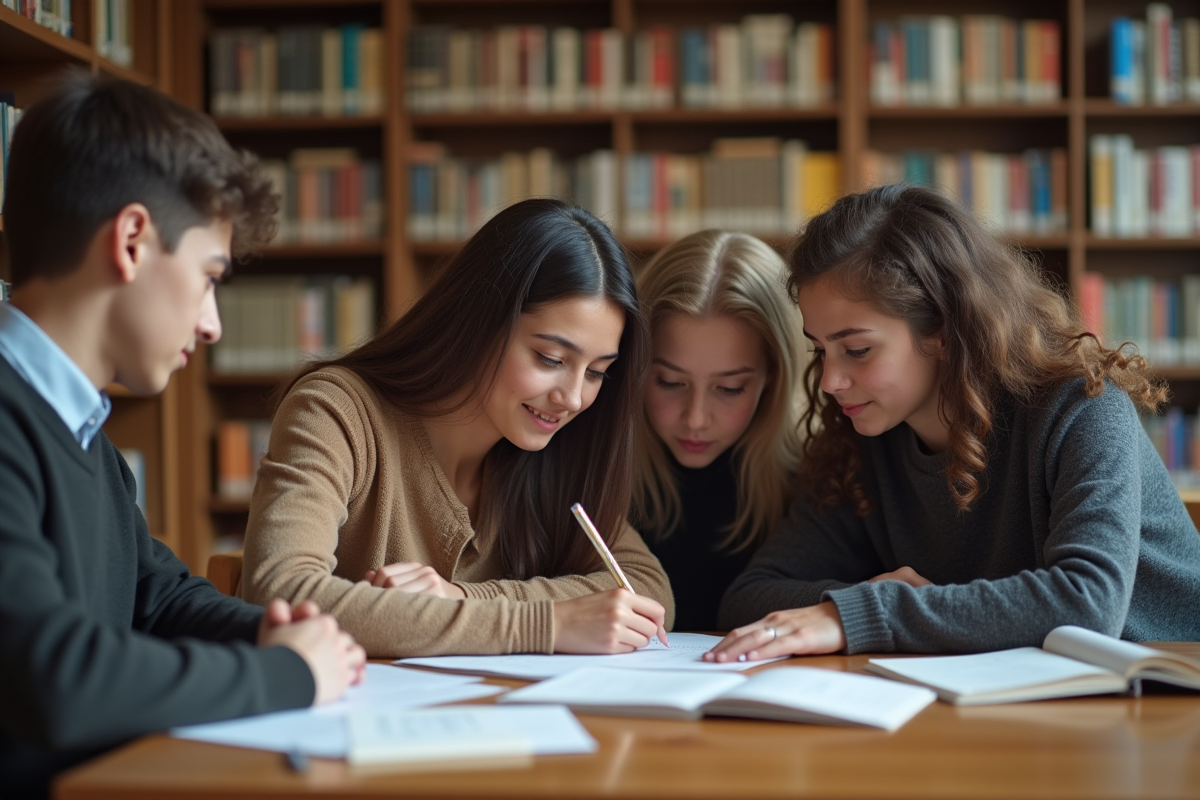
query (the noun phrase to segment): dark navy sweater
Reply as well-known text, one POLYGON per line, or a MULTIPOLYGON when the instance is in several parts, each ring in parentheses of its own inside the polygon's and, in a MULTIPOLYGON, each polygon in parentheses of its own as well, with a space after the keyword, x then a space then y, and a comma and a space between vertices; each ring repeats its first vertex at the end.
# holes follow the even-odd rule
POLYGON ((0 688, 0 799, 45 796, 53 773, 136 736, 172 727, 309 705, 316 687, 304 659, 286 647, 254 647, 262 609, 220 594, 208 581, 192 576, 166 546, 151 537, 135 501, 135 481, 120 455, 103 433, 84 451, 50 405, 0 356, 0 688))

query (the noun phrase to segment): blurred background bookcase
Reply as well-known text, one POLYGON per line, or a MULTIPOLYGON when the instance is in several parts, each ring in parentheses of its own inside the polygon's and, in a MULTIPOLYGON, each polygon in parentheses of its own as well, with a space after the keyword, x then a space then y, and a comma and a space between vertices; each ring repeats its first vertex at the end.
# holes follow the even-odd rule
MULTIPOLYGON (((64 13, 60 21, 41 19, 37 21, 6 5, 0 6, 0 91, 20 109, 37 100, 45 90, 47 80, 68 66, 111 74, 156 87, 171 94, 172 62, 164 45, 169 39, 173 24, 171 0, 76 0, 70 3, 41 3, 45 8, 64 13), (114 14, 114 4, 120 4, 121 22, 120 31, 106 37, 110 17, 100 20, 97 14, 114 14), (113 41, 121 43, 120 50, 108 46, 113 41)), ((113 409, 104 431, 127 455, 144 490, 145 513, 151 533, 179 552, 183 547, 180 520, 180 463, 178 407, 179 386, 171 385, 161 397, 137 398, 119 386, 110 387, 113 409)), ((5 248, 0 245, 0 277, 8 276, 5 248)), ((0 216, 0 243, 4 235, 0 216)))
MULTIPOLYGON (((36 97, 36 80, 67 62, 152 82, 192 107, 212 112, 230 140, 293 169, 325 160, 336 170, 348 153, 378 170, 378 234, 359 230, 353 237, 294 236, 238 269, 230 288, 239 291, 277 279, 298 299, 333 290, 335 275, 371 290, 349 306, 370 328, 400 316, 462 240, 411 224, 422 193, 414 190, 414 167, 449 158, 480 164, 521 152, 530 164, 548 151, 565 164, 601 152, 616 167, 604 208, 637 263, 682 230, 675 224, 665 236, 629 225, 634 179, 624 166, 635 153, 709 158, 730 140, 746 142, 756 158, 774 142, 802 141, 809 152, 836 153, 838 191, 860 190, 879 176, 880 155, 894 160, 910 153, 955 154, 967 151, 992 157, 1059 151, 1061 219, 1059 226, 1010 225, 1007 235, 1027 250, 1076 298, 1091 272, 1113 280, 1141 276, 1172 282, 1199 272, 1200 237, 1111 238, 1094 235, 1089 220, 1089 140, 1094 134, 1130 134, 1139 148, 1200 143, 1200 105, 1190 102, 1138 106, 1118 105, 1109 98, 1109 31, 1114 16, 1145 18, 1147 3, 1133 0, 970 0, 721 1, 709 0, 375 0, 133 0, 134 66, 124 69, 101 58, 89 44, 89 4, 76 2, 72 38, 38 30, 9 10, 0 9, 0 90, 16 90, 19 105, 36 97), (832 96, 771 105, 741 97, 738 104, 685 105, 679 83, 694 78, 673 55, 674 86, 667 101, 558 106, 551 100, 489 108, 460 101, 413 109, 412 70, 430 65, 409 46, 429 43, 412 33, 437 28, 473 31, 562 26, 581 31, 615 30, 631 40, 646 31, 698 29, 712 34, 718 26, 743 25, 748 15, 786 14, 793 22, 826 25, 830 29, 832 96), (873 90, 879 23, 921 25, 934 17, 969 15, 1048 21, 1055 57, 1040 67, 1058 91, 981 103, 889 102, 873 90), (213 35, 244 45, 230 31, 270 32, 282 49, 285 29, 340 30, 344 58, 355 31, 376 30, 379 105, 329 113, 319 103, 304 111, 214 106, 213 35)), ((246 523, 247 502, 220 491, 217 439, 253 439, 226 423, 269 418, 272 393, 287 370, 214 369, 214 358, 197 357, 161 400, 119 399, 110 430, 116 441, 145 449, 150 523, 198 571, 214 549, 235 545, 246 523)), ((1155 366, 1171 383, 1176 403, 1193 412, 1200 403, 1200 365, 1155 366)), ((1200 0, 1171 2, 1175 17, 1200 16, 1200 0)), ((310 47, 332 46, 332 35, 313 34, 310 47)), ((782 250, 789 237, 779 232, 763 236, 782 250)), ((593 47, 582 33, 580 48, 593 47)))

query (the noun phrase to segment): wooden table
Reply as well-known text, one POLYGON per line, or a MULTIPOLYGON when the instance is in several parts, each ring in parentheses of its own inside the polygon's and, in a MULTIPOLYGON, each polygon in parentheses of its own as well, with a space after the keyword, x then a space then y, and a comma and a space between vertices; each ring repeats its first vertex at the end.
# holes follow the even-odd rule
MULTIPOLYGON (((723 719, 683 722, 580 715, 601 748, 592 756, 538 757, 529 768, 409 773, 365 777, 352 774, 344 762, 314 759, 307 774, 288 773, 279 754, 177 740, 162 735, 148 737, 75 769, 57 783, 55 796, 61 800, 132 800, 159 798, 382 798, 662 798, 798 797, 803 798, 1200 798, 1200 695, 1155 694, 1137 698, 1101 697, 970 708, 935 703, 894 734, 862 729, 723 719)), ((858 671, 867 656, 825 656, 780 662, 858 671)), ((1162 647, 1200 657, 1200 644, 1175 644, 1162 647)))

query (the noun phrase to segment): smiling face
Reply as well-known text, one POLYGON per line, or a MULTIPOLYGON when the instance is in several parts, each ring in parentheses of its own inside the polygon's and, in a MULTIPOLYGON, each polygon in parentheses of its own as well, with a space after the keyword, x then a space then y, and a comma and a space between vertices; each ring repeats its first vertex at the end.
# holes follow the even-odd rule
POLYGON ((605 379, 605 372, 616 359, 625 322, 624 312, 604 297, 578 297, 564 299, 521 314, 503 357, 496 383, 483 404, 483 414, 499 434, 521 449, 535 451, 544 448, 556 432, 589 407, 595 400, 605 379))
POLYGON ((213 287, 229 269, 232 226, 230 222, 219 221, 203 227, 193 227, 186 230, 172 254, 166 251, 153 229, 136 247, 146 248, 136 255, 136 275, 114 307, 114 336, 111 360, 116 368, 115 380, 137 394, 146 395, 162 392, 173 372, 185 366, 199 339, 214 344, 221 336, 221 326, 213 287))
POLYGON ((674 313, 658 323, 654 329, 652 369, 645 391, 646 410, 652 428, 668 448, 679 464, 691 468, 704 468, 740 439, 749 426, 768 381, 768 366, 761 338, 746 321, 726 316, 695 317, 674 313))
POLYGON ((944 450, 947 444, 947 427, 938 415, 939 389, 940 340, 926 340, 920 350, 907 324, 901 319, 882 313, 866 302, 849 300, 833 290, 827 280, 820 280, 799 289, 799 304, 804 320, 805 332, 824 364, 820 390, 832 396, 852 422, 856 432, 866 436, 878 436, 904 421, 911 426, 925 445, 935 453, 944 450))

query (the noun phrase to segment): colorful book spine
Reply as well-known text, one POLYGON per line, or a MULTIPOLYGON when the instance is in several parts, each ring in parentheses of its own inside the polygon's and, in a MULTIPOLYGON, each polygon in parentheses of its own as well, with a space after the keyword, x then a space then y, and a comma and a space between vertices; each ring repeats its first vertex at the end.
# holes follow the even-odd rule
POLYGON ((223 337, 211 350, 211 369, 219 374, 278 373, 290 371, 307 360, 332 357, 364 341, 374 333, 378 316, 375 285, 369 278, 350 279, 344 276, 316 276, 308 279, 287 277, 240 277, 236 281, 218 286, 217 297, 223 320, 223 337))
POLYGON ((409 204, 408 235, 414 241, 462 241, 498 211, 522 199, 539 196, 563 197, 590 210, 599 218, 612 224, 616 223, 617 162, 612 150, 599 150, 571 159, 564 158, 546 148, 536 148, 526 153, 509 152, 495 159, 457 158, 438 143, 416 142, 409 149, 409 204))
POLYGON ((1200 19, 1193 17, 1175 19, 1171 5, 1163 3, 1150 3, 1146 6, 1144 19, 1118 17, 1111 20, 1109 48, 1110 96, 1114 102, 1126 105, 1154 104, 1163 105, 1179 102, 1200 102, 1200 19))
POLYGON ((1043 104, 1057 102, 1062 98, 1060 24, 1054 20, 1036 19, 1018 20, 992 15, 965 15, 959 18, 946 15, 907 15, 897 20, 876 20, 872 25, 870 47, 870 102, 882 106, 930 106, 985 105, 1003 103, 1043 104))
POLYGON ((413 113, 611 109, 713 108, 811 106, 832 102, 834 73, 833 28, 825 23, 797 22, 788 14, 751 14, 737 22, 676 29, 658 24, 626 34, 618 30, 535 26, 502 26, 490 29, 460 29, 447 25, 421 25, 411 31, 407 42, 406 103, 413 113))
POLYGON ((312 148, 294 150, 287 160, 265 160, 262 165, 283 198, 279 232, 272 245, 374 241, 383 236, 383 197, 381 165, 377 159, 361 159, 352 148, 312 148))
POLYGON ((996 231, 1018 235, 1048 235, 1064 232, 1067 226, 1065 207, 1066 186, 1065 149, 1030 149, 1018 154, 965 151, 949 153, 932 150, 914 150, 891 153, 868 151, 864 154, 864 176, 869 184, 897 183, 903 182, 936 188, 978 215, 996 231))
POLYGON ((1123 238, 1163 237, 1168 238, 1185 238, 1200 234, 1200 185, 1196 182, 1200 172, 1200 145, 1158 147, 1144 150, 1136 148, 1132 137, 1122 134, 1095 134, 1089 140, 1089 163, 1091 230, 1097 236, 1123 238))
POLYGON ((316 26, 283 26, 278 29, 246 28, 217 29, 209 36, 209 110, 214 116, 255 118, 275 115, 340 116, 374 116, 383 112, 383 70, 382 30, 351 22, 333 29, 316 26))
POLYGON ((15 99, 12 93, 0 92, 0 208, 3 207, 4 192, 8 170, 8 157, 13 133, 22 111, 15 104, 15 99))

